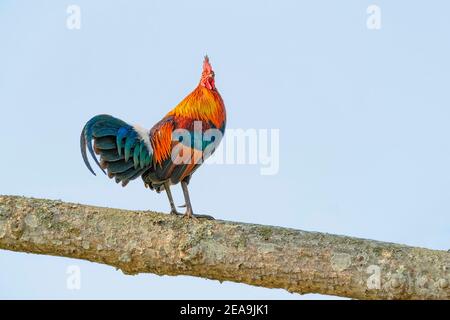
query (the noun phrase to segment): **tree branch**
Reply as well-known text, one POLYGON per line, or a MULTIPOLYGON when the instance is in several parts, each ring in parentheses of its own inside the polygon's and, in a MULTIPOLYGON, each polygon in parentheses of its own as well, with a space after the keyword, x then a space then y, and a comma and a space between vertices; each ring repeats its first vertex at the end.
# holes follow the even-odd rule
POLYGON ((450 299, 450 252, 432 250, 376 241, 269 226, 220 221, 199 220, 193 221, 161 213, 112 209, 47 200, 10 196, 0 196, 0 249, 77 258, 110 265, 121 269, 125 274, 150 273, 161 275, 188 275, 223 281, 231 281, 269 288, 281 288, 298 293, 316 293, 363 299, 450 299))

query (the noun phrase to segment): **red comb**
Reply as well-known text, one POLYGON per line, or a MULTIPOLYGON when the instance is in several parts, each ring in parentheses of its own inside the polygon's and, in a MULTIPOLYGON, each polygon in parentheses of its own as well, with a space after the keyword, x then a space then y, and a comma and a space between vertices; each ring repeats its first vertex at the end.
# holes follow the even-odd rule
POLYGON ((204 59, 203 66, 203 71, 209 73, 212 71, 212 67, 210 63, 209 62, 209 57, 206 55, 204 59))

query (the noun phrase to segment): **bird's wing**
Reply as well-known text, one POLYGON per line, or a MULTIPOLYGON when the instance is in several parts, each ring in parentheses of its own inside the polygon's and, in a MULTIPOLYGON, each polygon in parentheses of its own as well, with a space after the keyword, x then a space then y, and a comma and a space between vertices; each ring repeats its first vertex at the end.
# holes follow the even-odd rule
POLYGON ((201 132, 194 132, 195 128, 195 120, 187 117, 167 116, 153 127, 150 133, 151 141, 154 149, 155 169, 153 173, 156 180, 165 180, 170 178, 173 184, 177 183, 193 173, 203 161, 205 148, 213 142, 203 140, 203 134, 206 130, 211 128, 210 124, 203 122, 201 132))
POLYGON ((106 168, 109 177, 114 178, 117 183, 121 182, 124 187, 129 181, 138 177, 147 170, 153 163, 153 149, 150 140, 149 131, 137 126, 133 126, 121 120, 108 115, 97 115, 87 122, 83 129, 80 139, 80 144, 83 160, 90 171, 95 174, 88 160, 86 149, 88 149, 94 160, 104 173, 106 168), (95 154, 100 156, 98 160, 95 154))

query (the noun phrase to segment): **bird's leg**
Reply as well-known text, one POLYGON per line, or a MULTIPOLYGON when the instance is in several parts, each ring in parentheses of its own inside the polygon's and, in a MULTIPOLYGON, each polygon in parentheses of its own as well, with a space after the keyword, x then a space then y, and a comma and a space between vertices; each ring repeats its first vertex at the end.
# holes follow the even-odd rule
POLYGON ((181 183, 182 188, 185 200, 186 208, 187 206, 186 212, 184 215, 185 218, 196 218, 215 219, 211 216, 207 215, 194 215, 193 212, 189 194, 187 185, 189 184, 187 182, 183 180, 181 183))
POLYGON ((193 213, 192 206, 190 200, 189 192, 188 191, 187 184, 185 181, 181 181, 181 185, 182 187, 183 193, 185 200, 185 204, 187 208, 184 216, 187 218, 191 218, 194 216, 193 213))
POLYGON ((170 189, 170 185, 167 181, 164 185, 164 187, 166 191, 170 204, 171 208, 171 210, 170 214, 177 215, 181 214, 177 212, 173 199, 172 194, 170 189))

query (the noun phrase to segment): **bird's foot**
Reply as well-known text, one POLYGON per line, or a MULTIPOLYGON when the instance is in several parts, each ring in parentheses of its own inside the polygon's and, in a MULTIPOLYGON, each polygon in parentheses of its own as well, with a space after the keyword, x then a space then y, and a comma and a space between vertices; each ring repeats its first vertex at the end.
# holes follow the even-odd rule
POLYGON ((202 219, 211 220, 215 220, 214 217, 207 215, 193 214, 191 210, 187 210, 185 214, 183 216, 184 219, 191 219, 195 220, 202 219))
POLYGON ((212 216, 208 215, 195 215, 196 218, 210 220, 214 220, 216 219, 212 216))
POLYGON ((176 210, 176 209, 172 209, 170 213, 172 215, 183 215, 176 210))
POLYGON ((188 208, 183 216, 184 219, 190 219, 197 220, 194 214, 193 213, 191 208, 188 208))

